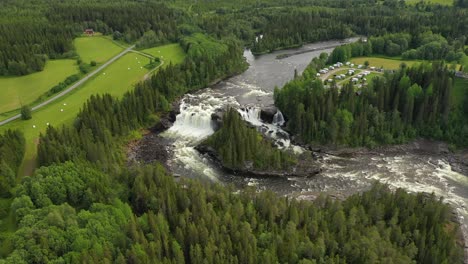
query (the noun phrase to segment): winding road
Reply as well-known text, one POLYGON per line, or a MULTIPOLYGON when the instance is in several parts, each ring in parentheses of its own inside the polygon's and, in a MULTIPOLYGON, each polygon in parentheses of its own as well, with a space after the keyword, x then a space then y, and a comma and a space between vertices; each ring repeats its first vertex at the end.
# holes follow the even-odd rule
MULTIPOLYGON (((123 56, 129 52, 133 51, 133 48, 136 46, 134 45, 127 48, 123 51, 97 68, 97 69, 93 71, 77 82, 69 87, 65 90, 41 103, 33 107, 32 106, 32 111, 34 111, 49 104, 58 99, 69 93, 80 86, 105 68, 123 56)), ((0 126, 4 125, 17 119, 21 118, 21 114, 19 114, 2 121, 0 121, 0 126)))

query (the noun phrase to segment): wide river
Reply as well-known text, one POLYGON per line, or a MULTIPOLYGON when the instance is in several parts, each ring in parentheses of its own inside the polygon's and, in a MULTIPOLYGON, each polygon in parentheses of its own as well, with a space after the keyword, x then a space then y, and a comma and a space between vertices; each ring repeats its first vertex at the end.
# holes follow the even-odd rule
MULTIPOLYGON (((193 94, 188 94, 183 98, 180 108, 181 112, 173 126, 161 135, 170 142, 168 149, 171 155, 168 165, 174 174, 189 177, 241 186, 254 186, 260 190, 270 189, 282 195, 292 195, 298 198, 311 199, 320 192, 342 197, 367 189, 373 182, 378 181, 388 184, 392 188, 403 188, 411 192, 427 192, 442 196, 455 208, 460 222, 464 224, 463 229, 466 242, 468 238, 468 177, 453 170, 444 156, 403 150, 355 154, 349 158, 342 158, 330 155, 321 155, 320 162, 323 171, 314 177, 304 178, 252 178, 228 174, 221 170, 208 158, 202 156, 194 149, 195 145, 214 132, 210 115, 218 109, 228 106, 236 107, 246 120, 259 127, 274 137, 277 132, 284 133, 278 125, 264 124, 259 118, 259 108, 273 104, 273 91, 276 86, 280 87, 293 78, 295 69, 301 73, 312 59, 323 52, 330 53, 334 47, 343 43, 343 41, 329 41, 306 45, 300 49, 285 50, 256 57, 248 50, 243 53, 250 66, 244 73, 193 94), (276 59, 277 54, 290 54, 306 50, 316 50, 282 59, 276 59)), ((301 151, 300 147, 290 145, 289 139, 282 139, 282 145, 301 151)), ((356 41, 355 38, 345 42, 356 41)))

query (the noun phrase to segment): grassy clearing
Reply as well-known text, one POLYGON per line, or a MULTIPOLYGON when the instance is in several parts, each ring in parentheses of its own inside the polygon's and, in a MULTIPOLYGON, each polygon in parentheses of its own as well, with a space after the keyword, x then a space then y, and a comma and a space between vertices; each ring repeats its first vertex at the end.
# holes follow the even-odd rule
POLYGON ((168 65, 170 64, 168 63, 176 64, 180 63, 184 60, 185 56, 185 54, 182 49, 180 45, 176 43, 177 44, 170 44, 153 48, 142 50, 142 52, 147 53, 155 57, 159 57, 166 62, 164 63, 168 65))
MULTIPOLYGON (((29 104, 38 99, 38 98, 60 82, 64 81, 69 76, 79 72, 75 60, 52 60, 47 62, 43 71, 30 74, 25 76, 15 77, 0 77, 0 113, 8 112, 20 108, 22 104, 29 104)), ((0 116, 3 119, 1 115, 0 116)))
POLYGON ((369 62, 369 67, 375 67, 379 68, 382 67, 385 69, 397 69, 400 67, 401 63, 405 63, 406 65, 411 66, 415 64, 415 63, 419 63, 419 61, 411 61, 398 59, 394 59, 375 57, 357 57, 359 58, 355 58, 351 59, 351 62, 357 65, 362 64, 360 65, 364 65, 364 62, 367 61, 369 62))
POLYGON ((116 44, 111 40, 105 37, 97 36, 92 37, 80 37, 75 39, 74 43, 76 50, 83 62, 88 63, 92 61, 96 61, 98 63, 103 63, 116 55, 124 49, 116 44))
POLYGON ((132 88, 134 84, 142 78, 148 70, 143 67, 145 64, 149 63, 149 59, 141 55, 131 53, 124 56, 104 70, 98 75, 84 84, 84 85, 63 98, 57 100, 46 107, 34 112, 32 120, 17 120, 0 127, 0 133, 7 129, 19 129, 25 134, 26 142, 26 154, 23 163, 23 170, 26 175, 30 174, 35 167, 36 147, 39 134, 45 132, 48 123, 56 127, 66 124, 71 124, 82 106, 91 95, 96 94, 109 93, 115 96, 120 96, 132 88))
POLYGON ((455 78, 455 83, 452 94, 451 95, 454 105, 459 105, 463 103, 464 98, 465 94, 468 89, 468 80, 466 79, 459 78, 455 78))
POLYGON ((423 2, 427 4, 437 4, 441 5, 452 6, 453 4, 453 0, 423 0, 425 1, 417 0, 406 0, 406 3, 410 5, 415 5, 420 2, 423 2))
MULTIPOLYGON (((47 123, 56 127, 66 124, 71 124, 82 106, 91 95, 107 93, 118 97, 122 96, 125 92, 132 89, 134 84, 143 78, 145 74, 150 71, 143 66, 149 63, 149 58, 139 54, 133 53, 128 53, 81 86, 66 96, 37 111, 33 112, 33 118, 27 121, 21 120, 17 120, 0 127, 0 133, 7 129, 19 129, 25 134, 26 142, 26 155, 18 175, 30 175, 36 166, 35 162, 37 153, 36 148, 38 141, 39 134, 44 133, 47 127, 47 123)), ((174 46, 167 48, 167 44, 165 49, 161 49, 161 58, 163 55, 166 61, 180 62, 184 56, 182 50, 174 46)))

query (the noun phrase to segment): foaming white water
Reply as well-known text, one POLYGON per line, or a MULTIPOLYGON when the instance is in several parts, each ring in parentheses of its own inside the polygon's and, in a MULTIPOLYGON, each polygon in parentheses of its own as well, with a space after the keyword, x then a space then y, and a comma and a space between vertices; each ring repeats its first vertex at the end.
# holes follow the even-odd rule
POLYGON ((274 115, 272 124, 266 123, 263 122, 260 117, 261 111, 260 107, 249 106, 243 108, 237 109, 243 119, 258 128, 257 129, 261 132, 268 137, 274 140, 276 145, 280 149, 291 149, 294 153, 299 154, 304 152, 304 148, 292 144, 288 133, 281 129, 281 127, 284 123, 284 118, 281 112, 279 111, 274 115))
POLYGON ((183 99, 180 106, 180 114, 177 115, 175 124, 168 130, 168 133, 172 133, 184 137, 201 140, 214 133, 211 115, 218 109, 223 108, 227 105, 235 105, 237 104, 234 98, 230 97, 223 97, 225 98, 216 97, 214 93, 210 93, 208 88, 207 92, 197 95, 186 95, 183 99))
POLYGON ((208 88, 203 93, 194 95, 187 94, 182 100, 180 107, 180 114, 177 115, 176 120, 172 127, 161 135, 165 137, 174 139, 173 148, 173 159, 170 166, 176 166, 172 169, 186 176, 192 175, 196 177, 202 176, 216 182, 218 181, 219 173, 206 158, 199 154, 195 147, 201 141, 215 132, 213 126, 211 115, 218 109, 222 109, 229 105, 238 105, 233 97, 223 97, 218 94, 214 93, 208 88))
POLYGON ((243 97, 258 96, 266 96, 271 95, 271 93, 263 91, 264 90, 252 90, 248 92, 243 95, 243 97))
POLYGON ((185 142, 178 140, 174 145, 174 161, 184 165, 184 169, 188 171, 192 171, 196 175, 203 175, 212 181, 218 182, 219 173, 208 164, 208 160, 199 154, 197 150, 192 146, 188 146, 185 142))
POLYGON ((264 124, 263 123, 260 118, 260 114, 261 112, 260 108, 256 107, 249 107, 251 106, 239 109, 238 110, 238 111, 243 119, 248 122, 255 126, 261 126, 264 124))
POLYGON ((283 126, 285 124, 285 120, 283 115, 281 111, 279 109, 275 115, 274 114, 273 120, 273 124, 279 126, 283 126))
POLYGON ((378 181, 386 184, 392 189, 402 188, 410 192, 418 192, 433 193, 438 197, 443 197, 445 202, 449 203, 455 210, 457 217, 460 222, 465 239, 465 247, 468 247, 468 177, 452 170, 451 166, 445 159, 430 156, 407 154, 400 156, 375 156, 367 155, 361 156, 357 159, 347 159, 339 158, 328 155, 324 157, 324 162, 330 163, 330 166, 324 166, 324 170, 320 177, 307 182, 307 186, 312 186, 313 189, 319 187, 319 191, 326 191, 329 189, 333 189, 344 192, 348 189, 353 189, 356 191, 370 185, 374 181, 378 181), (343 164, 346 166, 336 166, 336 163, 343 164))

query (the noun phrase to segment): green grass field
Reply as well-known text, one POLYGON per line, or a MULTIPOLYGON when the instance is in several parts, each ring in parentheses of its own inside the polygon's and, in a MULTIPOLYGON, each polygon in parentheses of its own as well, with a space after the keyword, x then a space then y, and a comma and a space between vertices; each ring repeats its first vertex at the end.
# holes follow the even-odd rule
MULTIPOLYGON (((422 2, 429 4, 438 4, 442 5, 451 6, 453 5, 453 0, 425 0, 422 2)), ((415 5, 420 2, 422 1, 420 0, 406 0, 406 3, 410 5, 415 5)))
POLYGON ((164 59, 166 66, 167 64, 168 66, 171 61, 174 65, 175 64, 181 63, 184 59, 185 58, 185 54, 179 44, 170 44, 162 46, 143 50, 142 51, 142 52, 147 53, 155 57, 160 57, 163 61, 164 59))
POLYGON ((74 43, 76 50, 83 62, 88 63, 92 61, 96 61, 98 63, 103 63, 116 55, 124 49, 113 42, 113 41, 105 37, 97 36, 91 37, 80 37, 75 39, 74 43))
MULTIPOLYGON (((0 77, 0 113, 8 112, 20 108, 22 104, 28 104, 32 103, 58 83, 64 81, 69 76, 79 72, 75 60, 52 60, 47 62, 43 71, 19 77, 0 77)), ((0 114, 0 118, 3 119, 3 118, 0 114)))
POLYGON ((401 64, 403 62, 409 66, 411 66, 416 63, 419 63, 419 61, 413 61, 394 59, 375 57, 357 57, 359 58, 354 58, 350 60, 353 64, 360 65, 358 64, 364 65, 364 62, 367 61, 369 62, 369 67, 375 67, 379 68, 382 67, 385 69, 398 69, 401 64))
POLYGON ((109 93, 115 96, 121 96, 127 91, 149 71, 142 66, 149 63, 149 59, 141 55, 131 53, 124 56, 101 72, 95 77, 87 82, 81 87, 64 97, 33 113, 33 118, 27 121, 21 120, 17 120, 0 127, 0 132, 9 129, 19 129, 25 134, 26 140, 26 154, 24 164, 24 170, 29 173, 31 170, 30 166, 34 166, 34 162, 36 155, 36 146, 39 134, 45 132, 48 123, 53 126, 57 127, 63 124, 71 124, 82 106, 91 95, 101 93, 109 93))
MULTIPOLYGON (((108 93, 115 96, 121 96, 127 91, 133 88, 134 84, 142 79, 149 70, 144 67, 149 62, 149 58, 139 54, 133 53, 128 53, 105 69, 92 79, 88 81, 82 86, 64 97, 33 113, 33 118, 27 121, 21 120, 17 120, 0 127, 0 134, 7 129, 19 129, 25 134, 26 140, 26 154, 19 175, 29 175, 35 167, 36 150, 39 134, 45 132, 48 123, 53 126, 58 127, 64 124, 71 124, 82 106, 91 95, 98 94, 108 93)), ((161 47, 161 56, 165 61, 165 65, 169 65, 167 61, 180 62, 184 57, 183 52, 179 45, 172 45, 166 45, 161 47)))

